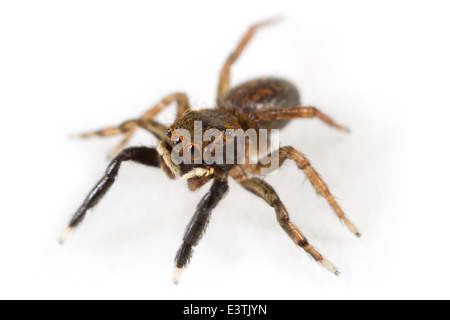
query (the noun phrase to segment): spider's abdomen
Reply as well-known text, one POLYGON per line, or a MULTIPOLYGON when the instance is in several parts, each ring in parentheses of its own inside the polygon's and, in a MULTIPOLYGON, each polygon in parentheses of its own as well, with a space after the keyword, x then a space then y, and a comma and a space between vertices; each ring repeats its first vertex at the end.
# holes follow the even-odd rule
MULTIPOLYGON (((257 110, 286 108, 300 106, 300 98, 297 89, 290 83, 282 79, 270 78, 261 78, 246 82, 232 89, 224 96, 219 107, 235 115, 245 128, 246 122, 251 120, 253 112, 257 110)), ((260 126, 264 128, 281 128, 290 120, 276 120, 274 121, 261 121, 260 126)))

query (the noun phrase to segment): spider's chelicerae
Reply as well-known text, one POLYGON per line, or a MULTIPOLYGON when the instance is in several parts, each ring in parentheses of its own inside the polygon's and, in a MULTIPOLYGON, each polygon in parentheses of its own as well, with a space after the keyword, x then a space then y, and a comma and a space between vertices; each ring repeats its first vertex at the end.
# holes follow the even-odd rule
POLYGON ((339 271, 316 250, 312 247, 299 229, 291 222, 287 211, 274 189, 265 181, 258 177, 269 167, 267 159, 279 166, 289 159, 294 161, 318 193, 323 196, 339 218, 355 235, 359 236, 358 231, 345 215, 326 185, 307 159, 302 153, 290 146, 282 147, 275 151, 269 152, 265 157, 255 161, 250 160, 250 138, 244 134, 244 155, 240 154, 237 147, 238 132, 254 131, 258 140, 265 140, 260 135, 263 129, 281 129, 290 119, 316 117, 327 124, 345 132, 346 128, 336 123, 329 117, 313 106, 301 106, 298 92, 292 84, 284 80, 275 78, 259 78, 230 89, 230 68, 240 55, 254 34, 259 28, 273 22, 267 21, 254 25, 249 29, 226 61, 220 73, 217 97, 217 107, 195 111, 190 109, 187 96, 183 93, 175 93, 168 96, 137 119, 127 121, 116 127, 112 127, 81 135, 81 137, 106 136, 124 134, 125 138, 114 151, 115 156, 108 167, 105 174, 90 192, 71 220, 67 228, 61 237, 61 243, 80 224, 89 209, 96 205, 113 184, 123 161, 132 161, 152 167, 160 167, 170 179, 179 176, 187 181, 189 189, 193 192, 212 180, 212 186, 199 203, 193 216, 186 229, 182 243, 176 254, 174 280, 177 284, 182 271, 187 265, 193 253, 193 248, 197 245, 209 222, 212 211, 224 197, 228 190, 228 178, 233 178, 247 190, 266 201, 275 211, 277 219, 283 229, 299 247, 303 248, 312 258, 337 275, 339 271), (122 148, 138 128, 146 129, 160 140, 156 148, 140 147, 122 148), (178 107, 178 117, 174 123, 167 127, 156 121, 154 117, 172 102, 176 102, 178 107), (200 141, 195 137, 202 136, 200 141))

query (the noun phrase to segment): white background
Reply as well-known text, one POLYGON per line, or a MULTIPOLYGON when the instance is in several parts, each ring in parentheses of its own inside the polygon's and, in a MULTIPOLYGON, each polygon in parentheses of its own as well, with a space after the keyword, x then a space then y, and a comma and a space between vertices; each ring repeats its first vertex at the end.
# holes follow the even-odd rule
MULTIPOLYGON (((448 152, 450 65, 448 4, 444 1, 214 1, 28 1, 0 2, 0 110, 1 124, 0 299, 30 298, 53 299, 362 299, 448 299, 450 256, 448 251, 450 218, 448 200, 449 156, 448 152), (56 243, 61 231, 107 165, 106 155, 120 141, 120 137, 82 141, 70 139, 68 135, 112 125, 137 116, 171 92, 185 91, 195 109, 214 105, 218 74, 226 58, 250 24, 280 15, 285 19, 277 25, 259 31, 232 71, 233 84, 260 76, 271 75, 289 79, 300 88, 303 105, 314 105, 351 129, 351 134, 340 133, 315 120, 294 120, 281 134, 282 145, 293 145, 307 155, 364 237, 356 239, 339 221, 292 163, 267 180, 274 186, 290 212, 291 218, 320 252, 341 269, 341 278, 331 275, 296 247, 277 224, 274 211, 263 202, 231 181, 228 197, 215 209, 211 223, 178 287, 172 284, 173 260, 185 227, 206 189, 191 194, 182 181, 169 181, 161 171, 133 164, 124 164, 116 184, 63 247, 56 243)), ((132 145, 155 145, 155 138, 142 131, 133 138, 132 145)), ((157 118, 169 125, 175 112, 173 106, 157 118)))

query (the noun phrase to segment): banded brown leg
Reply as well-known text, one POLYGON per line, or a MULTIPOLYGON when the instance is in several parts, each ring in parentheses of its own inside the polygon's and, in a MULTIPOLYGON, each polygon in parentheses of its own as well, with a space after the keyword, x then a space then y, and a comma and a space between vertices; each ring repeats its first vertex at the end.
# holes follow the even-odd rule
POLYGON ((339 276, 339 272, 336 267, 323 257, 316 249, 311 246, 306 238, 296 226, 291 222, 287 211, 284 205, 275 191, 268 183, 258 178, 253 178, 249 179, 242 167, 236 166, 231 170, 230 175, 247 190, 261 198, 275 210, 277 219, 280 225, 293 241, 314 259, 331 272, 339 276))
POLYGON ((277 18, 273 20, 270 20, 259 23, 252 26, 248 30, 240 41, 238 45, 234 51, 230 55, 226 61, 220 73, 219 85, 218 86, 217 102, 219 106, 222 99, 226 92, 228 92, 230 85, 230 70, 232 65, 238 58, 256 31, 261 27, 277 22, 277 18))
MULTIPOLYGON (((340 220, 343 221, 349 230, 359 238, 360 234, 352 222, 348 219, 343 211, 329 190, 327 186, 306 157, 300 152, 290 146, 283 147, 275 152, 278 153, 278 157, 272 156, 268 157, 273 161, 278 161, 278 167, 281 167, 287 159, 293 160, 297 165, 299 169, 301 169, 312 185, 318 194, 324 198, 334 211, 340 220)), ((261 169, 268 166, 263 164, 268 162, 266 161, 261 161, 256 164, 248 164, 243 167, 249 172, 260 175, 261 173, 261 169)))
POLYGON ((329 125, 340 130, 348 132, 349 130, 345 127, 334 122, 330 117, 323 113, 315 107, 302 106, 282 108, 259 110, 255 111, 255 120, 279 120, 283 119, 304 118, 311 118, 315 117, 319 119, 329 125))
POLYGON ((166 97, 160 102, 145 113, 141 115, 138 119, 129 120, 124 122, 118 126, 105 128, 99 130, 78 135, 78 137, 83 138, 98 136, 104 137, 109 136, 121 134, 125 134, 124 138, 114 150, 112 151, 111 156, 113 156, 121 151, 138 127, 146 120, 151 119, 170 104, 173 102, 177 103, 178 108, 177 110, 178 114, 182 114, 189 108, 189 104, 187 96, 183 93, 175 93, 166 97))

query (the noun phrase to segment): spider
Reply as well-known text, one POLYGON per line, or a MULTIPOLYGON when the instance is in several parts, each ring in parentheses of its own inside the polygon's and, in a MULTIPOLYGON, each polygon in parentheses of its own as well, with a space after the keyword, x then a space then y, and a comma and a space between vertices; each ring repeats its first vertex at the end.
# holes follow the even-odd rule
MULTIPOLYGON (((245 130, 270 128, 280 129, 290 120, 296 118, 317 118, 330 126, 343 131, 348 131, 345 127, 336 123, 328 116, 312 106, 301 106, 298 90, 286 80, 275 78, 259 78, 230 88, 230 70, 233 65, 257 30, 275 21, 269 20, 251 26, 242 38, 221 69, 217 95, 217 107, 195 111, 190 108, 187 95, 183 93, 172 93, 138 118, 126 121, 119 125, 79 135, 84 138, 98 136, 103 137, 124 134, 124 138, 114 150, 115 156, 107 168, 106 173, 90 192, 70 221, 60 240, 62 244, 67 237, 83 220, 88 210, 94 207, 108 191, 116 179, 122 162, 131 161, 148 166, 161 168, 169 178, 173 179, 178 176, 186 180, 189 189, 193 192, 212 180, 209 191, 203 197, 186 229, 181 245, 176 253, 174 277, 175 285, 179 282, 182 271, 188 264, 192 256, 194 248, 199 242, 210 220, 212 211, 224 197, 229 189, 228 181, 230 177, 237 181, 242 187, 261 198, 274 209, 279 224, 292 240, 316 261, 334 274, 339 275, 338 269, 311 246, 305 236, 291 221, 287 210, 273 188, 264 180, 260 178, 267 165, 262 158, 250 164, 247 151, 244 161, 222 162, 212 163, 205 158, 198 161, 174 161, 174 155, 188 155, 187 160, 198 160, 197 155, 205 153, 210 146, 205 142, 193 143, 179 134, 180 129, 195 136, 195 123, 200 121, 202 125, 200 133, 204 134, 209 129, 214 129, 221 134, 223 139, 215 138, 214 142, 221 140, 227 145, 236 138, 228 133, 241 129, 245 130), (123 148, 138 128, 146 129, 160 140, 155 148, 143 147, 123 148), (176 102, 179 116, 174 123, 167 127, 155 120, 155 116, 173 102, 176 102)), ((356 237, 360 235, 356 228, 345 215, 326 185, 309 161, 301 152, 290 146, 284 146, 275 151, 276 159, 280 167, 287 160, 293 160, 312 185, 318 194, 324 198, 338 217, 356 237)), ((212 155, 221 157, 212 151, 212 155)))

